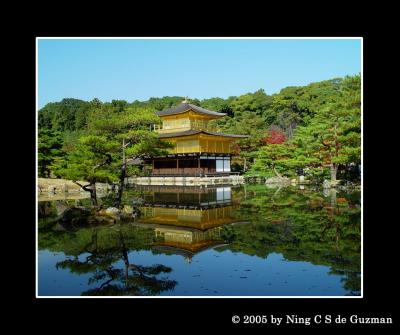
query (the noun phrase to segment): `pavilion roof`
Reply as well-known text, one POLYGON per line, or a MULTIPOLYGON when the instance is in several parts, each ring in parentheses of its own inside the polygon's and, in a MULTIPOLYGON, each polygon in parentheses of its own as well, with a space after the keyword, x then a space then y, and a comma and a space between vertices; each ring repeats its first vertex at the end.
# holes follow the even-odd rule
POLYGON ((206 250, 214 248, 228 245, 229 244, 221 240, 209 240, 198 243, 194 243, 190 244, 169 242, 159 242, 153 245, 151 249, 161 252, 169 254, 176 254, 188 257, 192 257, 196 254, 206 250))
POLYGON ((237 138, 245 138, 249 137, 248 135, 244 135, 230 134, 219 133, 202 130, 187 130, 187 131, 168 133, 159 134, 159 138, 168 138, 179 137, 195 135, 200 133, 208 135, 224 137, 237 138))
POLYGON ((190 110, 201 114, 213 116, 220 117, 227 115, 226 113, 222 113, 209 110, 206 109, 192 104, 186 103, 182 103, 177 106, 173 108, 160 111, 156 113, 159 116, 165 116, 179 114, 184 113, 190 110))

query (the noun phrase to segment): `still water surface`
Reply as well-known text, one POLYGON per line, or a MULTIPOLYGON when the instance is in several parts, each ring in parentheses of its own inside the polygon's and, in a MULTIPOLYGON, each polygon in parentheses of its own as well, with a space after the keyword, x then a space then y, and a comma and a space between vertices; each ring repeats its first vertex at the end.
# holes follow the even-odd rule
MULTIPOLYGON (((359 192, 324 192, 310 189, 286 188, 269 188, 264 185, 245 185, 207 188, 158 186, 129 189, 124 195, 124 203, 139 211, 140 215, 125 222, 116 224, 88 224, 85 220, 60 223, 57 219, 68 206, 89 206, 89 201, 82 200, 39 201, 38 296, 125 295, 180 296, 335 296, 360 295, 361 281, 360 270, 361 256, 360 219, 361 209, 359 192)), ((106 197, 101 200, 108 207, 107 201, 112 201, 106 197)))

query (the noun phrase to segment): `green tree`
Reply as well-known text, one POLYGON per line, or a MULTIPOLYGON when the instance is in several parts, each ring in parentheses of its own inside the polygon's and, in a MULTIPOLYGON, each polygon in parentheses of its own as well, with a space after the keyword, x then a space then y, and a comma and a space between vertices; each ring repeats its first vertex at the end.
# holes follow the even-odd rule
POLYGON ((263 89, 261 89, 253 93, 248 93, 235 98, 229 105, 231 106, 235 113, 239 113, 247 111, 257 114, 261 117, 271 105, 272 101, 270 96, 267 95, 263 89))
POLYGON ((329 166, 331 174, 331 180, 335 182, 339 166, 350 164, 359 164, 361 160, 361 96, 360 92, 361 80, 360 76, 346 77, 340 91, 340 97, 336 102, 328 104, 315 113, 313 117, 306 126, 299 127, 296 132, 293 142, 298 146, 303 155, 317 159, 320 166, 329 166))
POLYGON ((292 168, 296 167, 296 163, 293 159, 293 154, 294 150, 293 146, 284 143, 282 144, 270 144, 262 147, 258 152, 258 156, 256 162, 253 167, 253 171, 260 171, 271 170, 277 177, 282 178, 282 173, 290 174, 292 168))
POLYGON ((61 102, 49 103, 38 111, 38 124, 39 128, 43 128, 52 129, 58 131, 72 131, 82 129, 86 124, 86 118, 89 112, 91 105, 90 103, 82 100, 67 98, 69 99, 63 99, 61 102))
MULTIPOLYGON (((159 111, 170 108, 180 103, 184 100, 184 97, 172 96, 164 96, 166 97, 159 98, 153 97, 151 98, 147 101, 137 104, 132 105, 129 107, 136 107, 152 109, 156 111, 159 111)), ((195 101, 198 102, 198 100, 195 101)))
POLYGON ((108 139, 104 136, 88 135, 80 137, 79 142, 73 151, 68 154, 65 161, 59 162, 56 169, 58 175, 71 180, 85 190, 90 192, 92 204, 97 205, 96 182, 114 182, 118 180, 117 160, 115 156, 119 148, 119 143, 108 139), (89 184, 83 185, 78 181, 85 181, 89 184))
POLYGON ((50 177, 52 166, 57 159, 57 158, 61 158, 65 155, 62 149, 63 145, 62 133, 48 129, 39 129, 38 136, 38 172, 40 177, 50 177))
POLYGON ((147 157, 162 155, 167 153, 166 149, 172 146, 168 143, 159 139, 158 134, 151 130, 153 125, 161 122, 159 118, 153 110, 141 108, 130 108, 123 113, 105 110, 98 111, 89 117, 88 130, 94 134, 103 136, 112 143, 119 143, 119 152, 116 153, 116 158, 120 163, 118 196, 116 198, 115 206, 120 208, 123 189, 124 191, 125 180, 132 173, 138 172, 133 168, 128 172, 127 165, 127 160, 141 160, 147 157))
MULTIPOLYGON (((273 102, 270 110, 275 117, 274 123, 284 129, 289 136, 289 141, 279 146, 271 146, 252 148, 257 150, 257 162, 251 172, 266 173, 271 169, 276 175, 284 172, 288 175, 292 174, 295 168, 308 168, 308 173, 315 178, 325 177, 325 168, 330 167, 331 181, 336 182, 338 168, 343 167, 347 169, 360 163, 361 149, 361 96, 360 92, 361 80, 360 76, 353 76, 340 79, 311 84, 305 87, 293 87, 284 89, 278 94, 273 96, 273 102)), ((249 140, 254 141, 255 137, 251 136, 249 140)))

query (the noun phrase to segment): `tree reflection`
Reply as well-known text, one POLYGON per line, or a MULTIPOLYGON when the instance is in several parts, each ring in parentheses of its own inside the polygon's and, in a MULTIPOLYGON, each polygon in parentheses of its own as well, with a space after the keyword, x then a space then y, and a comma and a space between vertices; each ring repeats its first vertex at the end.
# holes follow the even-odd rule
POLYGON ((126 244, 125 237, 121 229, 117 230, 117 235, 112 246, 108 248, 101 248, 99 244, 97 230, 94 229, 90 242, 83 246, 79 254, 71 258, 57 263, 56 268, 68 269, 73 273, 81 274, 88 273, 92 274, 88 282, 89 285, 97 284, 97 287, 85 291, 80 294, 85 295, 97 295, 104 296, 111 295, 115 296, 128 295, 157 295, 164 291, 171 290, 176 286, 177 282, 166 278, 158 278, 158 275, 171 272, 172 269, 161 264, 157 264, 150 266, 143 266, 130 263, 128 255, 130 251, 126 244), (89 254, 82 259, 78 256, 83 254, 89 254), (123 266, 119 266, 121 259, 123 266))
POLYGON ((350 204, 348 199, 341 197, 337 197, 338 191, 334 189, 329 192, 328 198, 330 198, 330 206, 325 206, 326 214, 326 218, 321 235, 323 238, 327 234, 334 243, 334 255, 332 255, 332 261, 336 265, 331 268, 331 273, 342 275, 344 278, 344 288, 349 291, 348 295, 359 295, 361 290, 360 268, 360 264, 357 259, 361 258, 359 254, 354 255, 352 260, 349 256, 353 254, 348 250, 350 245, 355 245, 359 247, 360 240, 360 236, 358 220, 360 212, 350 204))
POLYGON ((361 288, 360 271, 361 265, 360 210, 357 194, 351 195, 334 191, 324 195, 311 190, 297 190, 293 188, 271 189, 266 188, 262 185, 246 185, 247 198, 241 202, 241 207, 236 214, 239 218, 247 218, 252 217, 252 224, 244 226, 228 226, 223 228, 222 236, 230 242, 229 247, 218 249, 222 250, 227 249, 266 258, 269 253, 282 253, 285 259, 292 261, 306 261, 318 265, 326 265, 330 267, 330 273, 343 276, 343 286, 350 295, 359 295, 361 288))
MULTIPOLYGON (((217 251, 228 250, 265 258, 271 253, 281 253, 287 261, 303 261, 318 265, 328 266, 331 274, 342 276, 342 285, 349 295, 359 295, 361 290, 361 210, 359 193, 349 193, 330 191, 325 193, 307 188, 300 190, 292 188, 270 189, 262 185, 248 185, 235 191, 234 197, 240 200, 240 206, 231 212, 235 222, 252 221, 247 224, 220 225, 217 238, 230 245, 217 247, 217 251)), ((159 242, 153 228, 145 228, 127 223, 117 225, 87 226, 69 225, 70 229, 61 230, 53 221, 46 217, 47 213, 63 211, 63 206, 51 208, 44 203, 40 213, 43 217, 39 221, 39 249, 64 252, 69 258, 57 264, 58 268, 68 269, 73 273, 90 275, 89 285, 96 287, 81 293, 85 295, 157 295, 165 291, 174 289, 176 282, 162 277, 171 272, 171 268, 158 264, 147 266, 136 264, 129 257, 133 250, 148 250, 159 242)), ((155 211, 163 222, 168 218, 164 208, 155 211)), ((187 227, 189 218, 184 216, 185 223, 187 227)), ((210 215, 210 225, 215 223, 210 215)), ((177 226, 183 219, 180 215, 177 226)), ((142 212, 142 220, 146 213, 142 212)))

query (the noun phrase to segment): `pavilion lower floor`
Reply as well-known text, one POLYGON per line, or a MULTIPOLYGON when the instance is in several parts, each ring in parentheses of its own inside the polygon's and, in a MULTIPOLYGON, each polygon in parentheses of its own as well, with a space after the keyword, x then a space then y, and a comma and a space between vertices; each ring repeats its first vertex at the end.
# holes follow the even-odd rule
POLYGON ((150 175, 155 176, 196 176, 219 175, 227 175, 231 174, 231 155, 206 155, 194 154, 188 155, 183 154, 181 155, 172 155, 148 159, 145 162, 150 165, 151 169, 150 175))

